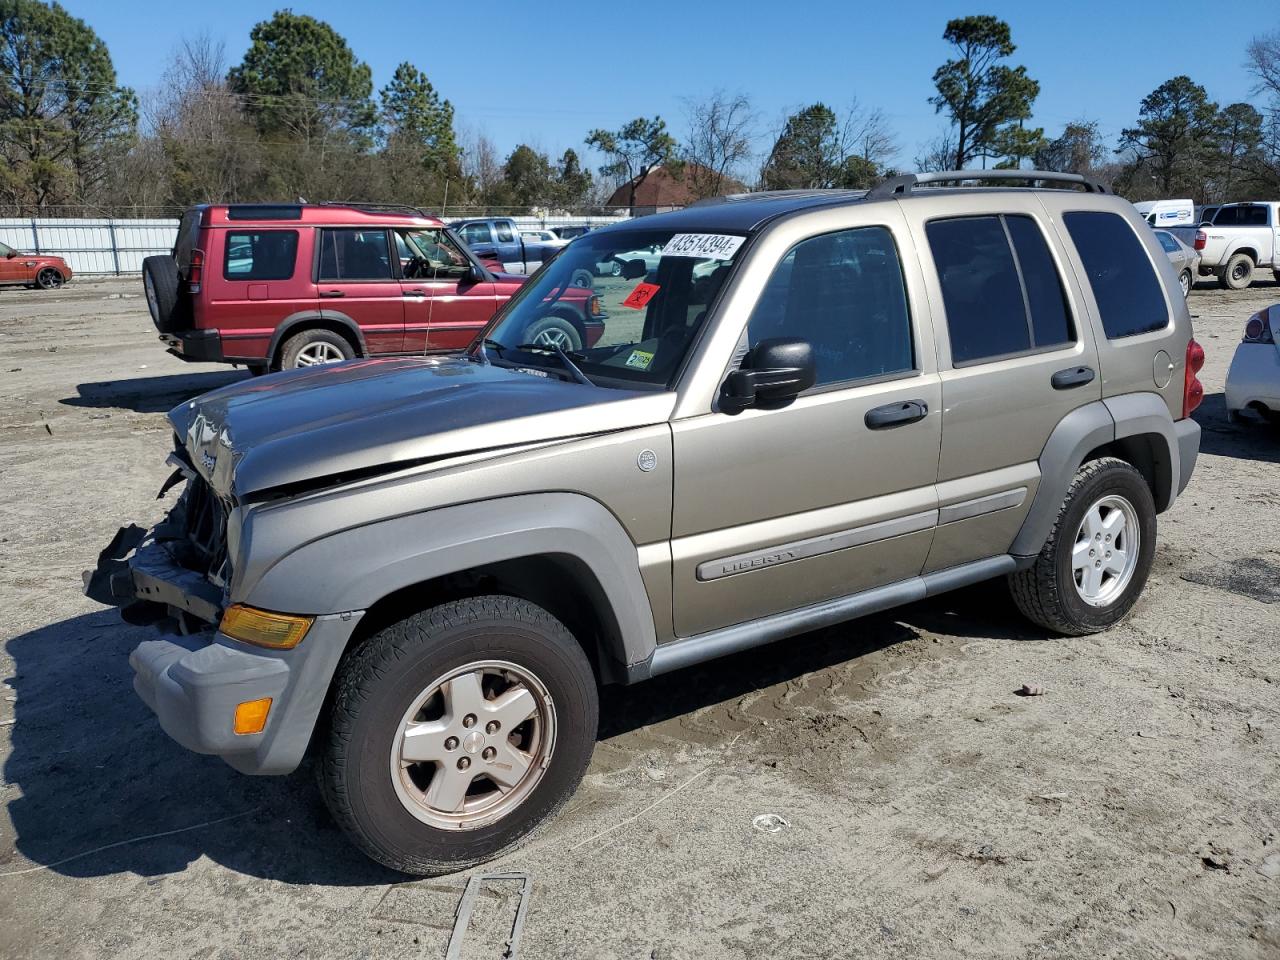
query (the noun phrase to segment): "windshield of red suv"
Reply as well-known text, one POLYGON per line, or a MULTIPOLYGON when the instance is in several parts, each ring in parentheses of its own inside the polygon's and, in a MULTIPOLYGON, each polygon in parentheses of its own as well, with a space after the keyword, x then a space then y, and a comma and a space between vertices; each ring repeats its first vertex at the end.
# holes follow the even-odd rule
POLYGON ((483 355, 495 363, 580 375, 601 386, 662 388, 669 385, 704 322, 710 307, 732 269, 745 238, 738 235, 637 228, 592 232, 573 241, 523 287, 482 341, 472 347, 472 356, 483 355))

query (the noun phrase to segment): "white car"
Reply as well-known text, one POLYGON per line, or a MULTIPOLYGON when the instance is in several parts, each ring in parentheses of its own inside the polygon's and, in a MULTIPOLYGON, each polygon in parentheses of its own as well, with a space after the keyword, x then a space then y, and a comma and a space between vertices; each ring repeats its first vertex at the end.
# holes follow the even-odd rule
POLYGON ((561 238, 550 230, 533 230, 529 231, 521 231, 521 236, 527 241, 533 241, 539 243, 547 248, 556 248, 566 246, 570 240, 561 238))
POLYGON ((1280 304, 1275 304, 1256 313, 1247 321, 1242 342, 1238 345, 1228 372, 1225 391, 1225 400, 1229 418, 1238 419, 1242 411, 1250 410, 1273 422, 1280 422, 1280 348, 1276 341, 1275 332, 1280 325, 1280 304))
POLYGON ((631 261, 639 261, 643 263, 646 273, 656 270, 662 254, 662 247, 659 243, 646 247, 624 252, 615 253, 610 260, 601 262, 596 265, 597 275, 611 275, 617 277, 623 276, 625 264, 631 261))

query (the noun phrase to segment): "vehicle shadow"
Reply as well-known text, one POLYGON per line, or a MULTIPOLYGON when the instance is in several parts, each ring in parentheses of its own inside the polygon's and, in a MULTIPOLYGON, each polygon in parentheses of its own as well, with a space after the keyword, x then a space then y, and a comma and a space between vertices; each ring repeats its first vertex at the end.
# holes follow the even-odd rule
MULTIPOLYGON (((40 867, 70 877, 87 878, 127 873, 150 878, 181 871, 202 856, 243 874, 290 883, 365 886, 400 882, 406 878, 373 864, 347 842, 323 806, 308 763, 292 776, 255 778, 238 774, 217 758, 194 755, 169 739, 131 688, 130 650, 154 631, 124 624, 115 610, 101 610, 42 627, 11 639, 4 648, 16 665, 8 694, 16 697, 10 750, 2 779, 20 794, 8 803, 18 857, 0 847, 0 877, 40 867)), ((607 687, 601 693, 601 741, 847 662, 919 636, 919 629, 1017 640, 1041 637, 1020 621, 1006 598, 993 618, 992 595, 981 586, 789 639, 629 687, 607 687)))
POLYGON ((1280 434, 1274 426, 1251 416, 1236 424, 1228 420, 1224 393, 1207 394, 1192 416, 1202 427, 1200 453, 1268 463, 1280 463, 1280 434))
POLYGON ((61 399, 61 404, 78 407, 126 409, 141 413, 159 413, 166 412, 190 398, 250 377, 249 371, 236 369, 213 371, 77 384, 78 395, 61 399))
POLYGON ((8 696, 16 696, 10 754, 3 767, 4 781, 21 792, 7 804, 20 857, 7 856, 0 844, 0 877, 39 865, 66 876, 83 878, 128 873, 150 877, 180 872, 202 855, 244 874, 286 882, 355 886, 387 884, 404 878, 372 863, 347 843, 324 809, 307 767, 288 777, 250 777, 238 774, 218 758, 192 754, 170 740, 132 689, 128 655, 140 641, 154 637, 154 630, 125 625, 114 609, 74 617, 21 635, 4 645, 15 666, 8 696), (120 842, 156 836, 140 843, 120 842))

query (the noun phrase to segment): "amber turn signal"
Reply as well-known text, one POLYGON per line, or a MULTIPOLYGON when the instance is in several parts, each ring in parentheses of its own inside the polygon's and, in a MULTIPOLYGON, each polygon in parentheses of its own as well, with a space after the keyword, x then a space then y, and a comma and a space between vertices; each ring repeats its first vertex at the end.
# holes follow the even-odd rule
POLYGON ((274 613, 238 604, 230 607, 224 612, 219 629, 229 637, 251 644, 274 649, 293 649, 303 640, 315 618, 311 617, 274 613))
POLYGON ((242 702, 237 706, 234 717, 234 734, 243 735, 260 733, 265 727, 272 702, 271 697, 242 702))

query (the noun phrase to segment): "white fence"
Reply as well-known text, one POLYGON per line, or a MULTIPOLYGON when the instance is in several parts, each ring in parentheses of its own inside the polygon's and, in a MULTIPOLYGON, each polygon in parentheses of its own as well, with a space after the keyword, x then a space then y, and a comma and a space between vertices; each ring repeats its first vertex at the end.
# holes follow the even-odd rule
MULTIPOLYGON (((116 275, 140 273, 142 261, 147 256, 171 252, 179 222, 175 219, 0 218, 0 241, 22 252, 52 254, 64 257, 76 275, 116 275)), ((603 226, 629 219, 625 216, 518 216, 513 218, 521 231, 575 225, 603 226)))
POLYGON ((76 275, 117 275, 141 272, 141 261, 149 255, 167 253, 172 249, 179 221, 175 219, 137 219, 1 218, 0 223, 0 241, 22 252, 52 254, 64 257, 76 275))

